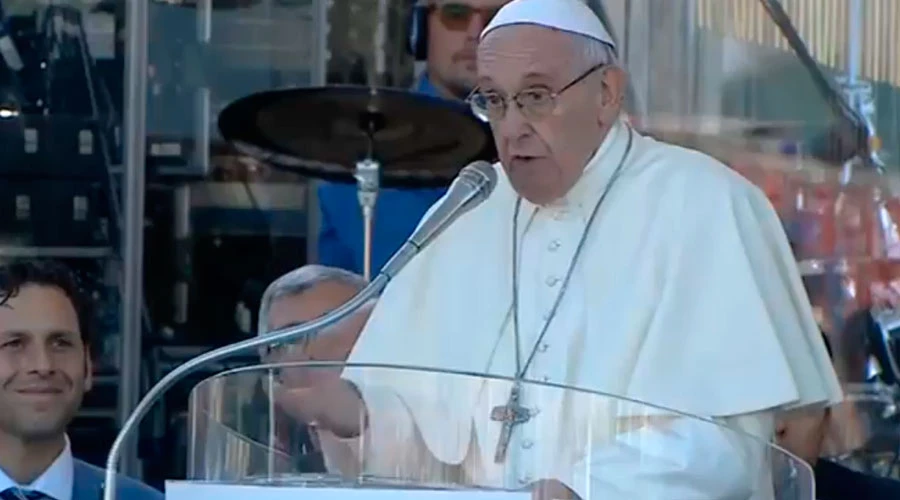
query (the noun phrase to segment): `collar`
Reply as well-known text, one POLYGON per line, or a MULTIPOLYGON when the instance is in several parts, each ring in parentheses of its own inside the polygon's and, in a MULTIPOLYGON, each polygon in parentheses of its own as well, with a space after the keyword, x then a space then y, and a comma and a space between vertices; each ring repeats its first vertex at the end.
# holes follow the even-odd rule
POLYGON ((15 487, 39 492, 49 496, 56 500, 72 500, 72 494, 74 483, 74 461, 69 440, 66 435, 66 444, 64 449, 54 461, 35 481, 28 485, 21 485, 14 481, 4 472, 0 469, 0 491, 15 487))
POLYGON ((538 206, 524 199, 522 201, 522 213, 531 214, 538 209, 546 212, 552 216, 563 216, 574 211, 585 223, 590 217, 591 213, 606 187, 612 176, 622 160, 628 144, 629 127, 620 119, 610 129, 600 146, 588 162, 580 178, 564 197, 546 206, 538 206))

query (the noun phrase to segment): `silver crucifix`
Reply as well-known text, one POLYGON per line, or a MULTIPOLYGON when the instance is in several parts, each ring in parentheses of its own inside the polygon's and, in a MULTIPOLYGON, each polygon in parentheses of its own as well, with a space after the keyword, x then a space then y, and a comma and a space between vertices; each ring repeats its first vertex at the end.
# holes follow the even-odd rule
POLYGON ((499 422, 503 422, 503 424, 494 457, 495 463, 501 464, 505 461, 513 430, 515 426, 528 422, 531 418, 531 413, 529 409, 520 405, 520 387, 517 382, 512 388, 506 405, 494 407, 491 412, 491 420, 499 422))

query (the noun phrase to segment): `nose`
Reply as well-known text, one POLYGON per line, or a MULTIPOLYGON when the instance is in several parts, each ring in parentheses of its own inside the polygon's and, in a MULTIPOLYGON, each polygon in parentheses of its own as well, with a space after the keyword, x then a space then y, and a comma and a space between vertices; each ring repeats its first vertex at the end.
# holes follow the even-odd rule
POLYGON ((526 120, 521 111, 515 103, 510 103, 507 108, 504 116, 495 122, 495 128, 502 138, 515 141, 527 136, 531 133, 532 129, 530 122, 526 120))
POLYGON ((55 371, 55 367, 52 356, 48 349, 44 347, 33 344, 24 357, 27 364, 28 371, 43 374, 48 374, 55 371))

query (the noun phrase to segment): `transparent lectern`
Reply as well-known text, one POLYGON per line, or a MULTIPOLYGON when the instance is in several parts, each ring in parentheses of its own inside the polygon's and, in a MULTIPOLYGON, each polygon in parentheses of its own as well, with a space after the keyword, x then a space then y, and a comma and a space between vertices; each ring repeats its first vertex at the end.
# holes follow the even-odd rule
POLYGON ((812 500, 815 495, 811 469, 806 464, 765 441, 713 421, 614 396, 540 382, 523 382, 517 413, 509 411, 508 398, 514 382, 507 378, 397 366, 306 362, 254 366, 222 373, 200 383, 191 393, 188 478, 166 483, 166 495, 173 500, 251 498, 256 500, 317 498, 370 499, 401 496, 405 498, 516 499, 761 499, 812 500), (507 417, 519 417, 509 434, 504 460, 497 462, 496 449, 504 434, 507 417), (326 427, 336 414, 344 424, 341 438, 326 427), (366 412, 345 403, 348 393, 364 399, 366 412), (348 437, 347 422, 364 430, 355 437, 348 437))

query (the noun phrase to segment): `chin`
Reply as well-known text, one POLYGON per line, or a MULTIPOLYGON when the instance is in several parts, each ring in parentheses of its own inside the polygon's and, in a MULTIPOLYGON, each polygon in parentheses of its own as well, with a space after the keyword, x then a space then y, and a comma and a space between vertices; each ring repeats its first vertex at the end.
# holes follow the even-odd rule
POLYGON ((510 176, 510 183, 518 195, 533 204, 542 206, 551 204, 563 196, 554 190, 549 189, 546 183, 535 182, 530 179, 523 179, 510 176))
POLYGON ((29 441, 47 441, 56 439, 63 435, 65 432, 69 419, 60 417, 52 419, 44 418, 29 421, 27 425, 22 426, 17 433, 22 439, 29 441))
POLYGON ((561 197, 552 194, 543 189, 529 189, 526 187, 519 189, 513 184, 514 189, 520 196, 534 205, 545 206, 551 204, 561 197))
POLYGON ((43 441, 55 439, 64 434, 68 425, 73 418, 76 412, 67 410, 35 412, 29 412, 26 414, 18 415, 12 423, 12 427, 15 431, 14 434, 20 436, 22 439, 34 441, 43 441))

